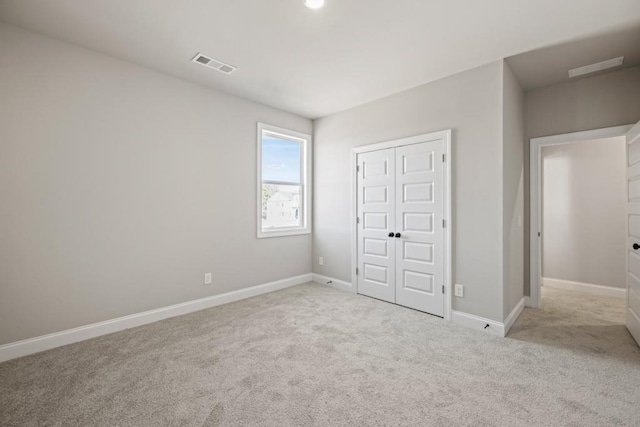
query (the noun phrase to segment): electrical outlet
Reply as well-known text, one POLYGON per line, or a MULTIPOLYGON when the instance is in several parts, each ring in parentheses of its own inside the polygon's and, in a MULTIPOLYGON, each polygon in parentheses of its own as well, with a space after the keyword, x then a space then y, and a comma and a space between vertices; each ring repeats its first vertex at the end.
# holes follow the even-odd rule
POLYGON ((321 255, 319 258, 319 265, 322 266, 324 265, 324 259, 321 255))
POLYGON ((208 285, 212 284, 212 273, 206 273, 204 276, 204 284, 206 285, 208 285))
POLYGON ((455 284, 455 296, 458 297, 464 297, 464 286, 459 284, 455 284))

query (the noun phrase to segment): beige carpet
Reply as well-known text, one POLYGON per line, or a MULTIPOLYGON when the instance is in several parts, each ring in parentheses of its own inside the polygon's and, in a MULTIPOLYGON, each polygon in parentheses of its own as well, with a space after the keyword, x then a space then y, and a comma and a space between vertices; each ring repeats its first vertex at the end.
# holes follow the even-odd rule
POLYGON ((585 426, 640 425, 640 351, 622 325, 623 311, 622 301, 548 289, 543 291, 543 310, 526 309, 506 339, 448 324, 441 319, 365 297, 348 294, 313 283, 133 329, 0 364, 0 426, 60 425, 65 426, 431 426, 465 425, 472 426, 585 426))

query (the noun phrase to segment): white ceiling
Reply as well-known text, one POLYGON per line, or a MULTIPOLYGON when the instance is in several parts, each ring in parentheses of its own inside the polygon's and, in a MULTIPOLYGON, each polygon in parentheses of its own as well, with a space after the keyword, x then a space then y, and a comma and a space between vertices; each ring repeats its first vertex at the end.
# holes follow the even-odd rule
POLYGON ((603 71, 599 74, 623 68, 640 65, 640 25, 633 28, 602 34, 596 36, 560 44, 528 52, 507 58, 510 67, 525 90, 529 90, 593 76, 596 73, 570 79, 568 75, 568 70, 621 56, 625 56, 622 66, 603 71))
POLYGON ((640 4, 638 0, 395 0, 328 0, 325 8, 315 11, 304 8, 302 0, 61 0, 0 0, 0 20, 158 70, 171 75, 312 118, 320 117, 505 57, 569 40, 640 24, 640 4), (239 67, 233 75, 225 75, 190 62, 197 51, 239 67))

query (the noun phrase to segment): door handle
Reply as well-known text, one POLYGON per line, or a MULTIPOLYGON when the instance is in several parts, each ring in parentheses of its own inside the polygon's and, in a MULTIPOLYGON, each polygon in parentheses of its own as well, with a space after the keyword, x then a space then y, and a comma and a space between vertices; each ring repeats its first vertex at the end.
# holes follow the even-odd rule
POLYGON ((633 247, 634 250, 636 250, 640 249, 640 245, 636 243, 634 243, 632 247, 633 247))
POLYGON ((395 236, 396 238, 400 238, 401 237, 401 233, 396 233, 395 236))
POLYGON ((394 233, 392 232, 391 231, 388 235, 388 237, 394 237, 394 233))

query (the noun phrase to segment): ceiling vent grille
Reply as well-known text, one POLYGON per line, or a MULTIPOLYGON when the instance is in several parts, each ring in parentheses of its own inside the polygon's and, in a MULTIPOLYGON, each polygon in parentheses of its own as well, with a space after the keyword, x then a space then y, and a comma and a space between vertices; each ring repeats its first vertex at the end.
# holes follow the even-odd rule
POLYGON ((583 75, 592 73, 619 66, 623 64, 624 56, 619 57, 589 65, 569 70, 568 72, 570 78, 577 77, 583 75))
POLYGON ((225 63, 206 56, 200 53, 199 53, 191 60, 194 62, 212 69, 216 70, 225 74, 231 74, 238 69, 236 67, 225 63))

